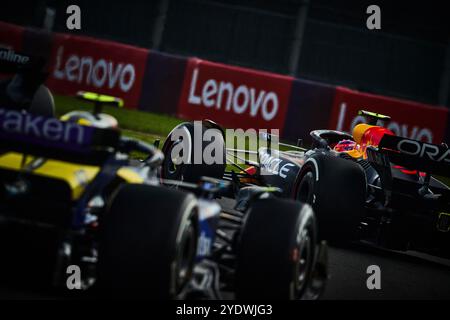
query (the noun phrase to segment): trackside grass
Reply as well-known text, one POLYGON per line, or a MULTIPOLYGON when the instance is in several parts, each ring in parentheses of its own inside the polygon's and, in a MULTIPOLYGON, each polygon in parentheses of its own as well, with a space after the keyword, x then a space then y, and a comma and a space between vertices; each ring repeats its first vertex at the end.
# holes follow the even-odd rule
MULTIPOLYGON (((134 110, 125 109, 108 106, 106 105, 102 111, 113 116, 117 119, 124 134, 138 138, 139 138, 148 142, 153 142, 155 138, 165 138, 170 131, 184 120, 164 115, 151 113, 134 110)), ((93 110, 93 104, 73 97, 55 96, 56 113, 59 116, 73 110, 82 110, 89 111, 93 110)))

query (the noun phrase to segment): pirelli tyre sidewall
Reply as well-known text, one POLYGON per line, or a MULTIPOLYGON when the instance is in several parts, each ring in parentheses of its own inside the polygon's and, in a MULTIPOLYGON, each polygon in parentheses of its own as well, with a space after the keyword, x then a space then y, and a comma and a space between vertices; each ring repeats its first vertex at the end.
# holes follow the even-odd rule
POLYGON ((182 191, 154 186, 135 184, 123 184, 112 197, 107 211, 101 222, 98 271, 98 283, 99 293, 109 296, 122 298, 135 297, 170 299, 179 297, 191 277, 195 260, 198 235, 198 222, 197 201, 193 195, 182 191))
POLYGON ((331 241, 335 243, 344 242, 354 240, 357 236, 357 230, 362 217, 364 213, 364 208, 367 188, 366 177, 362 167, 355 162, 325 153, 317 153, 307 159, 299 173, 296 183, 296 199, 302 201, 309 203, 313 208, 318 222, 319 238, 331 241))
POLYGON ((165 158, 161 168, 161 177, 164 179, 179 180, 196 183, 204 176, 219 179, 223 177, 226 165, 226 149, 224 137, 220 130, 215 128, 209 128, 202 124, 200 133, 201 137, 196 136, 197 132, 195 131, 193 122, 186 122, 180 124, 171 131, 166 140, 162 148, 165 158), (206 130, 218 130, 215 135, 220 141, 213 141, 222 147, 222 155, 219 163, 205 163, 203 156, 205 150, 212 141, 204 141, 203 137, 206 130), (182 142, 184 146, 182 150, 189 154, 185 156, 189 161, 185 163, 175 165, 172 156, 172 152, 177 145, 179 146, 182 142), (182 132, 187 141, 179 138, 177 132, 182 132), (197 163, 195 153, 202 163, 197 163), (196 146, 195 144, 200 142, 200 145, 196 146))
POLYGON ((310 285, 312 273, 315 265, 316 249, 316 223, 312 208, 308 205, 291 200, 275 198, 259 199, 253 203, 247 212, 238 242, 237 253, 237 261, 235 281, 235 291, 237 299, 274 299, 278 300, 301 299, 310 285))

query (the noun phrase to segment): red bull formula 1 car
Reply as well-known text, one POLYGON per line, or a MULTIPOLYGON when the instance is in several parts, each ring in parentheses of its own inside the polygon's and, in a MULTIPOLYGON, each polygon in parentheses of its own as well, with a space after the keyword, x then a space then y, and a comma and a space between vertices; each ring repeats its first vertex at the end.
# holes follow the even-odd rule
MULTIPOLYGON (((312 148, 306 149, 292 145, 278 144, 284 151, 271 145, 272 136, 265 135, 268 145, 257 150, 257 161, 250 161, 241 155, 253 152, 249 151, 224 148, 229 164, 238 168, 238 172, 228 170, 222 165, 187 165, 173 169, 169 152, 175 143, 169 137, 163 150, 167 156, 163 167, 163 175, 181 179, 194 179, 200 174, 222 176, 234 182, 236 188, 246 189, 250 186, 267 186, 276 187, 282 197, 294 199, 311 204, 317 216, 320 238, 341 244, 358 239, 392 249, 403 250, 413 249, 443 256, 450 256, 450 188, 433 175, 450 176, 450 150, 446 144, 437 145, 395 136, 390 130, 375 124, 379 121, 389 121, 390 117, 362 110, 359 114, 365 117, 369 124, 362 123, 354 127, 353 134, 332 130, 315 130, 311 132, 312 148), (236 159, 245 160, 246 167, 236 164, 236 159)), ((218 126, 210 121, 204 121, 205 127, 218 126)), ((192 131, 189 123, 179 125, 192 131)), ((237 206, 243 199, 237 197, 237 206)))

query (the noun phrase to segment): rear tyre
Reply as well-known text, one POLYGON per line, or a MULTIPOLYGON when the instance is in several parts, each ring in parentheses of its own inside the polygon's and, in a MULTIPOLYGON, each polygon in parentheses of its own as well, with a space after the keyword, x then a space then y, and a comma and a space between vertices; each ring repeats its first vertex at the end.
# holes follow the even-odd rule
POLYGON ((241 299, 277 299, 281 300, 301 298, 307 289, 310 281, 315 261, 316 235, 315 220, 313 212, 310 206, 289 200, 283 200, 275 198, 257 200, 249 209, 244 223, 237 253, 237 265, 235 283, 236 298, 241 299))
POLYGON ((99 290, 124 297, 141 296, 157 298, 176 298, 183 290, 190 279, 196 254, 198 224, 196 201, 192 195, 181 191, 154 186, 129 184, 121 186, 111 200, 110 206, 103 219, 99 251, 98 275, 99 290))
POLYGON ((342 243, 353 240, 357 237, 357 231, 364 208, 366 191, 366 183, 365 174, 363 170, 358 164, 348 160, 328 155, 320 154, 308 159, 299 174, 296 197, 299 201, 308 203, 312 206, 317 217, 318 222, 319 238, 329 240, 335 243, 342 243))
POLYGON ((226 156, 225 141, 223 135, 217 127, 208 127, 202 124, 201 131, 201 146, 194 146, 197 141, 194 135, 194 123, 190 122, 186 122, 181 124, 174 128, 167 138, 162 148, 165 158, 162 165, 161 172, 162 179, 179 180, 189 182, 196 183, 204 176, 219 179, 223 177, 226 165, 226 156), (213 143, 221 150, 221 154, 215 155, 215 149, 212 153, 214 159, 219 158, 218 163, 206 164, 202 156, 201 164, 195 164, 194 153, 199 152, 203 156, 206 148, 213 143), (212 141, 202 141, 206 130, 217 130, 212 141), (183 152, 187 152, 186 156, 188 160, 184 163, 176 165, 173 156, 182 157, 184 156, 183 152), (182 152, 171 151, 178 150, 183 143, 182 152), (182 133, 183 137, 179 137, 182 133), (214 139, 219 139, 216 142, 214 139))

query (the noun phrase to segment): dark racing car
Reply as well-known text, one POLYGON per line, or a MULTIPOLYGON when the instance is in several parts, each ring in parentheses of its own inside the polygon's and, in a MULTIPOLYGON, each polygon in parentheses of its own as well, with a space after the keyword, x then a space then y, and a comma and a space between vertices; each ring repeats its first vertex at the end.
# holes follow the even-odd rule
POLYGON ((239 298, 316 299, 322 292, 326 281, 325 264, 325 247, 318 245, 314 212, 309 205, 274 197, 272 188, 260 188, 251 194, 244 194, 239 209, 225 213, 215 199, 230 190, 231 184, 220 179, 202 178, 193 183, 162 179, 158 175, 164 157, 157 147, 122 135, 116 119, 101 112, 103 104, 122 104, 119 98, 81 91, 78 96, 95 104, 94 112, 72 111, 58 119, 53 114, 55 108, 50 91, 42 84, 44 79, 36 65, 13 65, 14 76, 0 81, 0 274, 30 282, 32 288, 58 289, 85 289, 95 297, 132 297, 210 299, 220 298, 223 291, 239 298), (283 215, 275 216, 272 211, 283 209, 283 215), (268 223, 272 227, 263 231, 268 223))
MULTIPOLYGON (((375 124, 379 121, 389 121, 390 117, 361 110, 360 115, 365 116, 369 123, 356 125, 352 134, 333 130, 315 130, 311 132, 312 149, 279 143, 276 148, 271 143, 273 136, 263 135, 269 146, 260 148, 256 153, 257 161, 251 161, 244 156, 256 152, 225 148, 228 163, 239 170, 225 170, 226 166, 212 165, 191 165, 171 171, 170 157, 168 152, 173 144, 169 138, 165 150, 166 160, 163 166, 163 174, 181 179, 193 179, 200 174, 220 176, 232 181, 237 188, 247 188, 251 186, 268 186, 277 188, 280 196, 311 204, 317 216, 320 238, 343 244, 349 241, 360 239, 391 249, 423 251, 442 256, 450 257, 450 188, 433 175, 450 177, 450 150, 446 144, 437 145, 396 136, 386 128, 375 124), (236 159, 244 162, 246 166, 237 164, 236 159)), ((218 126, 210 121, 204 121, 204 126, 218 126)), ((187 128, 190 124, 181 124, 187 128)))

